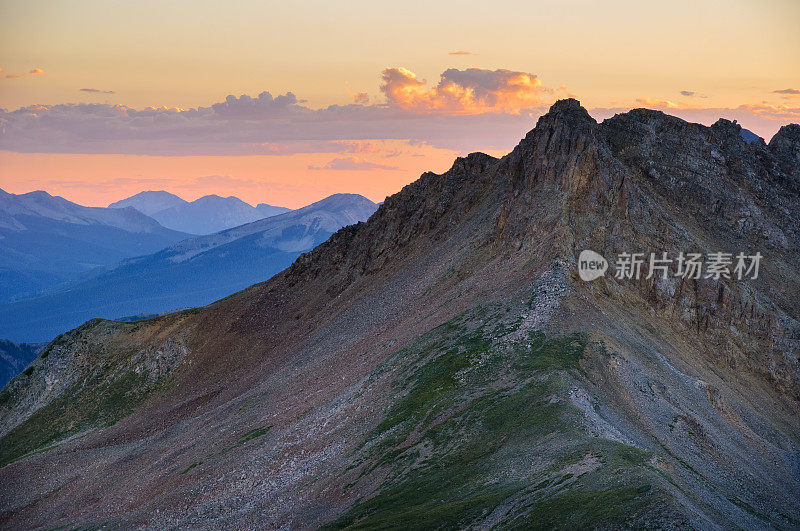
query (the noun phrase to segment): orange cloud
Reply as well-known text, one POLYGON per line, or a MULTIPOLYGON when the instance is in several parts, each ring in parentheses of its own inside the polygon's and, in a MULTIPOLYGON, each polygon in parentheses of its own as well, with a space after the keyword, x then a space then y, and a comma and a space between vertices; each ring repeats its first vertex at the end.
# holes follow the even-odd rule
POLYGON ((353 100, 354 103, 360 105, 367 105, 369 102, 369 95, 365 92, 357 92, 355 93, 351 92, 347 83, 345 83, 345 87, 348 94, 353 100))
POLYGON ((636 102, 646 107, 662 109, 700 109, 701 107, 691 104, 683 102, 674 102, 667 100, 660 100, 647 97, 637 98, 636 102))
POLYGON ((381 89, 384 93, 389 105, 416 112, 469 115, 487 113, 501 113, 516 114, 541 104, 541 94, 550 90, 543 87, 537 76, 529 73, 511 71, 502 69, 496 71, 472 68, 464 70, 449 69, 442 73, 439 83, 434 87, 428 88, 425 81, 420 81, 413 72, 401 67, 385 69, 382 74, 383 82, 381 89))
MULTIPOLYGON (((35 75, 44 74, 44 71, 38 68, 35 68, 28 72, 29 75, 35 75)), ((4 77, 13 79, 14 78, 18 78, 22 77, 22 74, 9 74, 4 77)), ((0 72, 4 71, 2 70, 4 69, 0 68, 0 72)))
POLYGON ((745 112, 754 117, 763 118, 770 120, 796 120, 800 119, 800 107, 794 107, 784 104, 780 104, 776 105, 763 102, 759 104, 743 104, 733 108, 716 108, 681 102, 676 103, 668 100, 659 100, 651 98, 636 98, 637 102, 647 107, 664 110, 679 111, 698 111, 715 113, 719 116, 723 116, 727 112, 735 111, 740 112, 745 112))
POLYGON ((460 50, 456 50, 458 51, 449 52, 449 55, 476 55, 468 51, 460 50))
POLYGON ((737 109, 751 112, 753 115, 775 120, 800 120, 800 107, 792 107, 785 104, 775 105, 764 103, 760 104, 748 104, 740 105, 737 109))

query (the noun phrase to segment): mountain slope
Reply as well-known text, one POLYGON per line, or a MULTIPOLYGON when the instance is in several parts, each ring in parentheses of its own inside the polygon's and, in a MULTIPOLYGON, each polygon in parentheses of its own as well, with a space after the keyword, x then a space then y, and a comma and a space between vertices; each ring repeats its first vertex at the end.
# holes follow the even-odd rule
POLYGON ((105 524, 126 527, 223 527, 596 527, 795 528, 800 520, 799 387, 800 203, 800 126, 785 126, 768 145, 744 142, 737 125, 722 120, 709 129, 649 110, 636 110, 597 124, 575 100, 557 102, 513 152, 499 160, 479 153, 460 159, 443 175, 427 174, 385 201, 367 223, 346 227, 273 278, 202 309, 131 323, 94 320, 52 342, 32 365, 32 373, 14 378, 0 396, 0 481, 3 525, 14 527, 105 524), (617 279, 610 274, 589 284, 578 277, 575 258, 586 248, 610 257, 622 252, 761 251, 762 273, 754 280, 617 279))
POLYGON ((0 303, 34 295, 40 291, 79 277, 100 267, 112 264, 130 257, 153 252, 183 239, 189 235, 164 228, 157 222, 132 208, 110 209, 81 206, 59 197, 54 197, 42 191, 16 195, 0 192, 0 298, 0 303))
POLYGON ((270 277, 289 266, 300 254, 313 248, 343 226, 365 220, 376 210, 376 205, 364 197, 353 194, 337 194, 298 210, 261 220, 215 234, 188 239, 153 254, 131 259, 100 275, 71 285, 67 289, 36 298, 0 306, 0 337, 30 341, 45 341, 94 317, 114 318, 130 315, 157 313, 206 304, 270 277))
POLYGON ((285 207, 274 206, 264 203, 259 203, 255 208, 263 218, 271 217, 274 216, 291 211, 292 210, 285 207))
POLYGON ((147 215, 152 215, 160 211, 188 203, 184 199, 165 191, 142 191, 132 196, 110 204, 107 208, 124 208, 130 206, 147 215))

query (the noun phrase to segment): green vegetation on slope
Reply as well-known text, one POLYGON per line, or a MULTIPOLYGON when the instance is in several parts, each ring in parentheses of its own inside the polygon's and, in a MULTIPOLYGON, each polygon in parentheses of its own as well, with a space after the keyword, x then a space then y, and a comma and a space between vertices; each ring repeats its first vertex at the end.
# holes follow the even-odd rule
POLYGON ((590 436, 583 430, 581 413, 567 401, 571 370, 575 372, 588 340, 577 334, 549 338, 540 332, 518 333, 519 320, 509 322, 500 312, 495 315, 484 309, 466 313, 433 330, 389 360, 383 369, 392 372, 400 394, 359 454, 359 464, 351 474, 359 474, 347 488, 354 489, 368 478, 383 478, 377 495, 360 499, 352 509, 328 526, 332 528, 456 528, 471 524, 492 523, 495 517, 509 527, 544 528, 613 524, 632 518, 655 499, 650 483, 657 474, 648 464, 648 454, 636 448, 590 436))
MULTIPOLYGON (((137 371, 129 363, 135 352, 116 352, 110 357, 103 347, 98 347, 91 355, 91 372, 70 386, 60 395, 38 410, 0 439, 0 467, 53 443, 88 430, 111 425, 134 411, 157 390, 166 384, 168 376, 152 377, 146 368, 137 371)), ((66 341, 65 336, 60 336, 49 348, 66 341)), ((41 355, 49 353, 49 349, 41 355)))
POLYGON ((147 377, 129 371, 118 378, 107 382, 76 383, 62 395, 37 411, 29 418, 0 439, 0 466, 7 464, 41 447, 88 429, 110 425, 129 414, 149 396, 151 387, 147 385, 147 377))

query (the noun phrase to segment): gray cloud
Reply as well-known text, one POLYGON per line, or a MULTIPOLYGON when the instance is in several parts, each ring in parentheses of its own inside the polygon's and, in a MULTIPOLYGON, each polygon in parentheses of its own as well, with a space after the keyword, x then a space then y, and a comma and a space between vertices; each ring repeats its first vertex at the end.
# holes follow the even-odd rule
POLYGON ((274 97, 268 92, 264 91, 255 98, 243 94, 238 98, 232 95, 227 96, 225 102, 215 103, 211 107, 216 117, 236 119, 248 119, 286 117, 302 114, 311 110, 301 105, 304 101, 299 101, 292 92, 274 97))
MULTIPOLYGON (((0 109, 0 150, 28 153, 65 153, 163 155, 289 155, 299 153, 358 153, 353 142, 379 139, 412 141, 461 152, 512 148, 535 124, 536 118, 546 111, 553 96, 533 74, 505 70, 449 69, 444 72, 438 85, 429 86, 405 69, 387 69, 384 73, 386 103, 336 105, 314 109, 290 92, 276 96, 264 91, 256 97, 232 95, 210 106, 185 109, 152 107, 141 109, 98 103, 71 103, 55 105, 32 105, 13 110, 0 109), (464 88, 464 97, 451 100, 452 89, 464 88), (412 87, 412 98, 404 97, 403 87, 412 87)), ((781 124, 799 119, 800 109, 784 106, 750 106, 734 108, 663 108, 666 112, 704 123, 713 123, 719 117, 733 118, 765 138, 771 137, 781 124)), ((604 118, 628 108, 589 109, 594 117, 604 118)), ((331 169, 353 163, 333 162, 331 169)), ((794 89, 785 89, 779 93, 790 95, 794 89)))
POLYGON ((102 90, 94 88, 82 88, 78 90, 82 92, 93 93, 112 94, 116 93, 114 91, 110 90, 102 90))
POLYGON ((684 96, 690 97, 695 95, 695 93, 694 91, 682 90, 681 89, 680 94, 684 96))
POLYGON ((456 116, 441 114, 423 117, 395 106, 384 104, 359 105, 352 104, 313 109, 290 93, 274 97, 265 92, 256 97, 232 96, 211 106, 185 109, 165 108, 134 109, 126 106, 95 103, 75 103, 52 105, 32 105, 13 110, 0 109, 0 150, 24 152, 166 155, 283 155, 320 152, 345 153, 353 150, 347 141, 377 139, 421 139, 432 145, 456 150, 513 146, 522 134, 533 127, 537 115, 544 111, 544 107, 517 115, 498 113, 456 116))

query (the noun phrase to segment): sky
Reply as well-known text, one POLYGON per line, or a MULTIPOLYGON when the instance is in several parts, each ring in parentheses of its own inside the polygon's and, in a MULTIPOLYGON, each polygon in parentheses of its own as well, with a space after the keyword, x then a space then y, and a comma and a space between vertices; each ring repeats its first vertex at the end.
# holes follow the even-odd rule
POLYGON ((509 151, 556 99, 576 96, 597 120, 637 107, 655 108, 708 126, 720 117, 735 119, 767 140, 785 123, 800 122, 800 3, 795 0, 752 0, 647 2, 640 0, 483 1, 325 2, 210 1, 0 0, 0 188, 15 194, 40 189, 83 204, 102 206, 145 189, 164 189, 190 200, 211 193, 237 196, 249 202, 298 207, 336 192, 356 192, 379 202, 426 171, 444 172, 456 157, 477 150, 500 156, 509 151))

